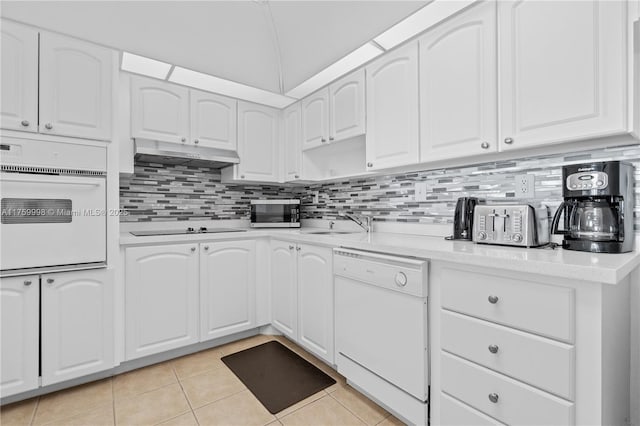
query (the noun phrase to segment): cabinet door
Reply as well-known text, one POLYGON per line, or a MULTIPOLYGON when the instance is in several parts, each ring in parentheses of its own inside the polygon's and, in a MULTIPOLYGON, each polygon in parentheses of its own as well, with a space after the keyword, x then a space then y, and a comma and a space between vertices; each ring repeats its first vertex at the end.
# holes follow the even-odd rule
POLYGON ((126 355, 128 360, 165 351, 198 342, 198 291, 198 250, 196 244, 180 244, 174 245, 127 248, 126 256, 125 296, 126 300, 125 345, 126 355))
POLYGON ((294 181, 301 178, 301 164, 302 160, 301 145, 301 107, 300 103, 296 103, 283 111, 283 145, 285 165, 285 181, 294 181))
POLYGON ((237 100, 209 93, 194 90, 190 90, 190 143, 213 148, 237 151, 237 100))
POLYGON ((271 240, 271 297, 272 325, 285 335, 294 340, 297 340, 297 281, 296 248, 295 244, 283 241, 271 240))
POLYGON ((244 102, 238 102, 238 118, 239 122, 238 143, 240 162, 238 166, 239 178, 243 180, 270 182, 279 182, 280 175, 278 166, 279 122, 279 110, 255 104, 244 102))
POLYGON ((627 99, 626 78, 626 1, 555 1, 551 2, 529 1, 500 1, 498 5, 501 90, 500 114, 501 118, 501 149, 508 150, 614 134, 627 131, 626 116, 627 99))
POLYGON ((43 133, 102 140, 111 139, 112 85, 112 51, 90 43, 50 33, 42 32, 40 36, 40 49, 39 130, 43 133))
POLYGON ((114 290, 112 270, 100 269, 101 270, 77 271, 42 275, 41 332, 41 346, 42 385, 45 386, 108 369, 114 367, 114 290))
POLYGON ((38 380, 39 374, 39 275, 4 278, 0 279, 0 305, 1 329, 0 340, 1 344, 0 393, 3 397, 35 389, 39 386, 38 380))
POLYGON ((1 52, 1 83, 2 91, 0 113, 0 128, 37 132, 38 128, 38 32, 34 29, 7 21, 2 20, 0 32, 1 52))
POLYGON ((317 92, 302 100, 302 150, 313 148, 328 142, 329 132, 329 93, 327 87, 317 92))
POLYGON ((416 42, 403 47, 380 58, 366 67, 366 111, 367 117, 366 130, 366 148, 367 170, 372 170, 418 163, 419 158, 418 119, 418 47, 416 42))
POLYGON ((145 78, 136 76, 131 78, 131 127, 132 137, 181 144, 187 141, 189 134, 189 92, 187 88, 162 82, 154 79, 145 78))
POLYGON ((483 154, 497 151, 497 78, 495 2, 488 2, 479 4, 437 27, 420 40, 420 121, 421 137, 420 154, 421 162, 483 154))
POLYGON ((365 132, 365 69, 361 69, 333 83, 329 87, 329 123, 330 127, 329 138, 330 141, 337 141, 364 134, 365 132))
POLYGON ((298 287, 299 343, 332 365, 334 360, 333 305, 333 285, 332 252, 330 248, 305 245, 299 245, 298 258, 298 287))
POLYGON ((256 248, 255 241, 232 241, 228 242, 204 243, 200 245, 200 341, 209 340, 249 329, 255 327, 256 294, 256 269, 255 264, 256 248))

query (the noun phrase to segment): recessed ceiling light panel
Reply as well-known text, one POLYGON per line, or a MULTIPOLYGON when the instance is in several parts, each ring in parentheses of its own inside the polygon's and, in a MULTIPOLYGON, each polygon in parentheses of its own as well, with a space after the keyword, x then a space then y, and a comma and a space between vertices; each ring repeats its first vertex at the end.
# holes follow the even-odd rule
POLYGON ((175 67, 169 78, 169 81, 191 87, 232 97, 279 108, 283 108, 295 102, 297 99, 253 87, 195 71, 179 67, 175 67))
POLYGON ((371 43, 367 43, 313 76, 285 94, 294 98, 301 98, 315 91, 341 76, 344 75, 383 53, 383 51, 371 43))
POLYGON ((121 70, 130 72, 160 79, 165 79, 167 76, 171 68, 171 64, 159 61, 127 52, 123 52, 122 57, 121 70))
POLYGON ((435 0, 390 28, 378 36, 374 38, 374 41, 387 50, 388 50, 415 36, 441 21, 465 8, 477 0, 435 0))

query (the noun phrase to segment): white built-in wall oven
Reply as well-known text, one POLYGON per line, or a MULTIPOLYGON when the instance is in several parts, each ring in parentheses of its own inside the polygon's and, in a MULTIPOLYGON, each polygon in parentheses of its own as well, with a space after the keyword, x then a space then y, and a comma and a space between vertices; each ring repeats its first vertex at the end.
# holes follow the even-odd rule
POLYGON ((252 200, 250 204, 250 215, 251 221, 250 226, 256 228, 300 228, 300 199, 271 200, 261 199, 259 200, 252 200))
POLYGON ((57 142, 5 137, 0 143, 0 273, 4 276, 34 272, 68 270, 101 267, 106 265, 106 162, 105 148, 79 143, 61 143, 57 142))

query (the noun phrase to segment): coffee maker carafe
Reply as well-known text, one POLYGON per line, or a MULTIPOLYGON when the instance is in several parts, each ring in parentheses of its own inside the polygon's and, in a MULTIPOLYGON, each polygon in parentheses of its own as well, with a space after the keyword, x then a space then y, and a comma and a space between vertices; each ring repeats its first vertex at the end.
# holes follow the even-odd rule
POLYGON ((633 165, 618 161, 610 161, 567 166, 563 167, 563 192, 564 200, 554 215, 552 226, 552 233, 564 235, 562 247, 571 250, 606 253, 620 253, 632 251, 634 242, 633 219, 634 194, 633 189, 633 165), (564 229, 559 229, 560 219, 564 215, 564 229))

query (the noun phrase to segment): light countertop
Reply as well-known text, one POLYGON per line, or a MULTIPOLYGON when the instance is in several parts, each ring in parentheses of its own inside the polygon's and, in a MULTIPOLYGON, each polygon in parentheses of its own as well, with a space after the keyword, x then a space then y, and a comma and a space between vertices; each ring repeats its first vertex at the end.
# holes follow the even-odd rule
POLYGON ((297 230, 279 229, 247 230, 247 232, 154 236, 137 237, 127 232, 120 233, 120 245, 131 246, 176 243, 182 243, 263 238, 281 239, 294 242, 374 251, 403 256, 409 256, 526 273, 538 274, 562 278, 615 285, 640 264, 640 253, 636 252, 621 254, 601 254, 571 251, 560 248, 552 249, 529 249, 489 245, 483 245, 462 241, 447 241, 441 237, 375 232, 369 234, 362 232, 343 234, 320 235, 309 232, 319 228, 297 230))

